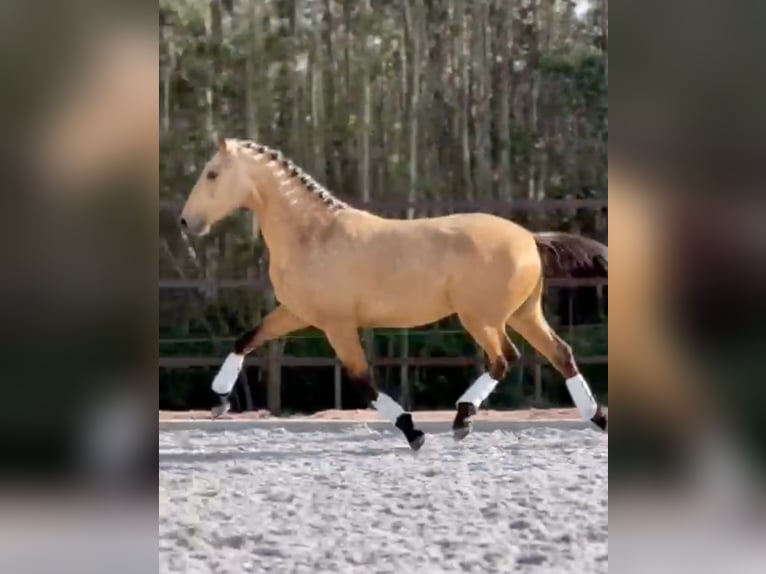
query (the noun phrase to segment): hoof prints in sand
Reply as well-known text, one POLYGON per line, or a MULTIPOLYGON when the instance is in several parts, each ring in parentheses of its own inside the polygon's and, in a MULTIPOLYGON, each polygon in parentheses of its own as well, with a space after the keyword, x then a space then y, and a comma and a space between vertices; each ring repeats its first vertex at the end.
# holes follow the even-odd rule
POLYGON ((608 437, 590 430, 529 429, 519 432, 476 433, 457 445, 449 433, 429 435, 423 450, 413 454, 398 433, 373 431, 362 427, 334 432, 294 433, 279 429, 206 432, 201 430, 160 432, 159 478, 159 572, 218 573, 379 573, 524 572, 599 573, 608 571, 608 437))

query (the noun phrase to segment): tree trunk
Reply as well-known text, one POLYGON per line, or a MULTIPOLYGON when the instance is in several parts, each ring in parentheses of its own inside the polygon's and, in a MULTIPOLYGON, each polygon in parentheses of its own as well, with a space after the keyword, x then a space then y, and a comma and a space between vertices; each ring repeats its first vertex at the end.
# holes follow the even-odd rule
POLYGON ((501 199, 510 201, 513 195, 512 172, 512 158, 510 142, 511 130, 510 120, 511 112, 511 69, 513 65, 512 39, 513 17, 513 9, 506 2, 502 2, 502 7, 500 11, 499 44, 497 51, 500 69, 499 104, 498 108, 499 118, 498 125, 499 132, 498 136, 499 148, 498 160, 499 194, 501 199))
POLYGON ((333 0, 325 0, 325 9, 324 13, 325 21, 323 34, 328 72, 324 83, 325 91, 325 130, 324 139, 327 152, 327 164, 325 168, 327 185, 332 188, 341 181, 341 170, 338 160, 339 145, 337 135, 337 113, 338 107, 336 81, 338 70, 334 68, 337 63, 337 58, 333 40, 334 18, 333 11, 333 0))
POLYGON ((360 138, 361 142, 361 163, 359 171, 360 177, 360 190, 363 203, 367 203, 371 200, 370 183, 370 142, 371 120, 371 96, 369 62, 370 57, 368 48, 371 23, 371 11, 370 0, 362 0, 362 14, 363 24, 360 40, 363 44, 361 51, 361 57, 362 109, 360 114, 361 120, 360 138))
POLYGON ((222 69, 220 52, 223 39, 222 20, 222 11, 221 0, 211 0, 210 7, 210 21, 208 31, 208 46, 209 60, 208 79, 205 91, 206 113, 206 129, 209 136, 216 131, 223 131, 218 121, 219 107, 218 95, 222 69))
POLYGON ((256 104, 258 100, 256 90, 256 74, 260 50, 260 6, 259 0, 249 0, 248 23, 248 41, 245 55, 246 59, 245 66, 245 109, 246 137, 254 140, 258 138, 258 117, 256 104))
POLYGON ((468 200, 475 197, 473 185, 471 162, 470 135, 470 121, 471 111, 469 62, 468 37, 468 18, 465 6, 465 0, 457 0, 456 5, 456 17, 459 21, 458 45, 460 66, 460 99, 461 103, 460 116, 461 120, 460 129, 461 155, 463 192, 468 200))
MULTIPOLYGON (((409 175, 408 202, 412 203, 417 199, 418 175, 418 133, 420 89, 421 42, 419 25, 422 11, 422 0, 414 0, 414 6, 412 0, 404 0, 404 10, 405 28, 410 41, 409 50, 411 57, 411 72, 409 110, 408 124, 409 128, 409 175)), ((408 218, 414 218, 413 206, 409 206, 407 213, 408 218)))
POLYGON ((530 135, 531 147, 529 151, 528 184, 528 198, 532 200, 537 199, 537 181, 539 157, 539 144, 538 105, 540 93, 540 73, 538 69, 539 57, 539 27, 538 4, 540 0, 532 0, 532 9, 531 42, 529 62, 531 83, 530 92, 530 110, 528 124, 528 131, 530 135))
POLYGON ((490 97, 489 80, 490 69, 488 53, 489 49, 486 29, 488 25, 488 7, 486 2, 478 2, 473 5, 473 23, 475 64, 473 68, 475 80, 475 91, 474 104, 475 116, 473 121, 475 133, 475 140, 474 151, 476 159, 476 183, 475 196, 487 198, 492 197, 492 187, 490 145, 490 120, 491 112, 489 106, 490 97))
POLYGON ((311 67, 310 105, 312 153, 313 169, 322 184, 327 184, 327 162, 325 154, 325 135, 323 130, 324 118, 326 109, 324 105, 324 80, 323 69, 326 64, 322 58, 321 31, 322 25, 321 16, 317 9, 312 29, 312 49, 309 56, 311 67))

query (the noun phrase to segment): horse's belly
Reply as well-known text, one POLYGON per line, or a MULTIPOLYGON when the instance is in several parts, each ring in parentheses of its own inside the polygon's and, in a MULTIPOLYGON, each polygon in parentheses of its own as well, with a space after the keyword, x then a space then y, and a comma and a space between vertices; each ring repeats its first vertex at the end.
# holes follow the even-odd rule
POLYGON ((369 327, 410 328, 435 322, 453 313, 443 290, 432 290, 413 288, 409 291, 392 289, 387 293, 378 291, 368 297, 361 298, 358 303, 358 319, 360 326, 369 327))

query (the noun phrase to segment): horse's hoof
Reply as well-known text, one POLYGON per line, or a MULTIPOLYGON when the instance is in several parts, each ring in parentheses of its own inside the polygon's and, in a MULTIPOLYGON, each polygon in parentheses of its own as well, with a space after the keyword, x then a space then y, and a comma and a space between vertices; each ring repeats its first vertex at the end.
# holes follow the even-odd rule
POLYGON ((419 450, 425 442, 425 435, 422 431, 415 429, 413 418, 411 413, 403 413, 396 419, 395 426, 400 430, 401 430, 407 439, 410 446, 413 450, 419 450))
POLYGON ((600 407, 599 407, 595 416, 590 420, 598 429, 602 431, 607 432, 608 420, 606 415, 604 415, 600 407))
POLYGON ((454 440, 458 442, 464 439, 471 433, 472 429, 472 425, 470 423, 466 426, 461 428, 453 428, 453 436, 454 440))
POLYGON ((422 447, 425 442, 425 432, 418 430, 413 430, 412 437, 409 441, 409 445, 413 451, 418 451, 422 447))
POLYGON ((227 397, 221 395, 221 404, 216 406, 211 409, 211 418, 216 419, 230 411, 230 404, 227 397))
POLYGON ((460 403, 458 406, 456 415, 452 427, 454 440, 459 441, 464 439, 472 432, 472 418, 477 412, 475 405, 468 403, 460 403))

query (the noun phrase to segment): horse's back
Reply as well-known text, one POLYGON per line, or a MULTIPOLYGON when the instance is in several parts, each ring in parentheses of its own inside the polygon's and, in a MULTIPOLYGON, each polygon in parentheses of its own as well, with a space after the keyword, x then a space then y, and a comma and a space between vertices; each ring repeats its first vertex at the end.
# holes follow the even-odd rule
POLYGON ((514 222, 497 216, 481 213, 463 213, 412 221, 415 226, 420 226, 422 236, 431 237, 440 247, 440 251, 454 263, 463 262, 474 264, 484 261, 490 262, 494 265, 512 265, 538 256, 532 233, 514 222))
POLYGON ((350 250, 358 255, 361 263, 397 262, 396 267, 406 270, 411 265, 425 268, 431 271, 446 274, 462 265, 479 265, 486 263, 496 266, 514 267, 530 260, 540 260, 533 234, 523 227, 507 219, 485 213, 462 213, 436 217, 405 220, 362 216, 354 219, 346 229, 346 238, 340 241, 352 243, 350 250))

